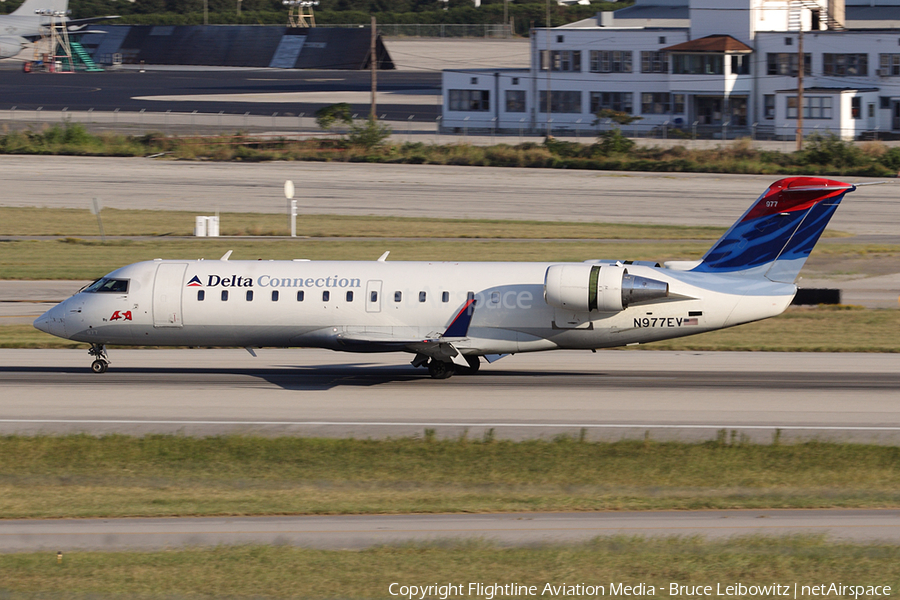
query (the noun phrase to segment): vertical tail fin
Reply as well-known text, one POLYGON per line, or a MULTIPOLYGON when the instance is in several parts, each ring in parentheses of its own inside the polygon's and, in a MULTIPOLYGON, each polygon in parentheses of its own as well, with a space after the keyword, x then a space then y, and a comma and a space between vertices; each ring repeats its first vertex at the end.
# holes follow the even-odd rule
POLYGON ((791 177, 774 182, 745 213, 704 256, 700 264, 691 271, 736 275, 744 277, 764 277, 773 281, 793 283, 813 248, 846 193, 857 189, 854 185, 821 178, 803 177, 791 177))

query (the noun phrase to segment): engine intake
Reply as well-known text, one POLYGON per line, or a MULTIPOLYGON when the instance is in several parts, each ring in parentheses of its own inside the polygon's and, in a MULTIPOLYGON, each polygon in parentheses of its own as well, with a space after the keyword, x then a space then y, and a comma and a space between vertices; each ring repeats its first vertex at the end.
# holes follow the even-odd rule
POLYGON ((668 284, 657 280, 630 274, 625 267, 611 265, 565 264, 548 267, 545 277, 544 292, 546 302, 555 307, 578 312, 613 312, 622 310, 631 304, 668 297, 668 284))

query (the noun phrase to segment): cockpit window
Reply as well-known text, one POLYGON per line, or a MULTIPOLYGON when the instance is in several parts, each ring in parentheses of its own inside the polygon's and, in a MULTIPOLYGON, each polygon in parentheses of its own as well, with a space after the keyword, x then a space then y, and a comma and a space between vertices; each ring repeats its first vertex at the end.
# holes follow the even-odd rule
POLYGON ((126 294, 128 291, 129 280, 123 279, 101 278, 94 282, 86 288, 84 290, 85 293, 119 293, 126 294))

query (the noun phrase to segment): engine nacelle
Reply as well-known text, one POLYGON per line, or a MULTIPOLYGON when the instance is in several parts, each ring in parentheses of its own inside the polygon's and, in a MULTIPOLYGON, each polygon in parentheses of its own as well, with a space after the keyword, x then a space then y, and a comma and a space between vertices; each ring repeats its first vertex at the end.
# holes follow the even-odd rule
POLYGON ((0 58, 9 58, 18 55, 29 43, 26 39, 18 36, 2 36, 0 39, 0 58))
POLYGON ((664 298, 668 296, 668 283, 629 274, 625 267, 613 265, 565 264, 549 266, 545 275, 544 294, 546 302, 555 307, 577 312, 613 312, 620 311, 634 303, 664 298))

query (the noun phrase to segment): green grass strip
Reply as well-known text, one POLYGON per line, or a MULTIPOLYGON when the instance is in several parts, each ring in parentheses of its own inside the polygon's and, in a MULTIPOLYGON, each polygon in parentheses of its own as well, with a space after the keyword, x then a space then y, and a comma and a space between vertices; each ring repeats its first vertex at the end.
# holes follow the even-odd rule
POLYGON ((0 514, 5 518, 39 518, 140 516, 502 512, 738 508, 900 507, 900 447, 812 442, 797 444, 756 445, 722 432, 718 441, 697 443, 639 441, 593 442, 562 438, 551 441, 439 440, 425 432, 424 438, 373 440, 225 436, 200 438, 167 435, 90 437, 84 436, 0 437, 0 514))
POLYGON ((891 586, 892 596, 900 586, 900 547, 883 544, 828 543, 818 536, 746 537, 723 541, 704 541, 694 538, 647 539, 635 537, 599 538, 587 543, 562 546, 550 545, 527 548, 505 548, 482 542, 377 547, 360 551, 331 551, 261 546, 223 547, 201 550, 108 553, 82 552, 67 554, 59 565, 53 553, 0 555, 0 596, 14 600, 22 598, 273 598, 392 598, 388 587, 395 581, 406 585, 465 584, 466 594, 447 597, 490 598, 484 594, 468 594, 468 583, 535 585, 541 598, 563 597, 541 594, 546 585, 602 585, 610 596, 610 584, 636 585, 642 583, 655 589, 651 597, 670 598, 670 583, 693 586, 715 585, 788 585, 793 598, 793 584, 816 585, 833 583, 891 586))
MULTIPOLYGON (((389 237, 494 239, 511 238, 544 239, 638 239, 671 240, 696 239, 715 240, 724 233, 725 228, 652 225, 471 219, 436 219, 397 217, 332 215, 298 215, 298 235, 316 237, 389 237)), ((0 235, 43 236, 99 236, 97 218, 87 209, 59 209, 28 207, 0 207, 0 235)), ((200 212, 103 209, 102 216, 105 233, 109 236, 193 236, 194 218, 200 212)), ((289 221, 283 213, 220 213, 220 235, 225 236, 290 236, 289 221)))

